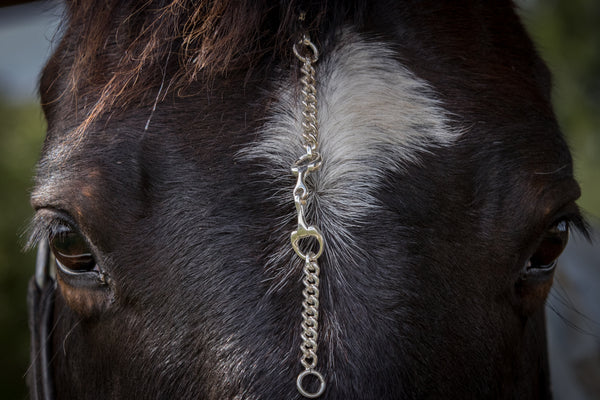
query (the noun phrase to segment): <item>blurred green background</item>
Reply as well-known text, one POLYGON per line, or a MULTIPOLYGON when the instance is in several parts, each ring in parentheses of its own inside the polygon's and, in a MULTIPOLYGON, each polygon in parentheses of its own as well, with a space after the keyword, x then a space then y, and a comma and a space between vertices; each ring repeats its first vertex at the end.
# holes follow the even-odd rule
POLYGON ((579 202, 580 207, 597 219, 600 215, 600 0, 524 0, 516 2, 522 6, 521 16, 540 52, 554 74, 555 82, 553 97, 557 117, 570 145, 574 159, 576 177, 580 183, 583 195, 579 202))
MULTIPOLYGON (((28 367, 28 334, 25 298, 27 282, 33 272, 34 254, 21 252, 24 242, 23 233, 32 214, 28 200, 28 193, 31 188, 35 162, 43 140, 45 125, 35 93, 35 82, 43 61, 47 57, 61 8, 54 2, 37 2, 29 5, 0 8, 0 208, 1 212, 0 229, 0 399, 27 399, 24 376, 28 367), (17 70, 24 73, 14 75, 17 70)), ((600 216, 600 0, 522 0, 516 2, 521 8, 521 14, 544 59, 548 62, 555 76, 554 98, 557 115, 574 154, 576 175, 583 189, 583 196, 579 203, 583 210, 592 216, 600 216)))

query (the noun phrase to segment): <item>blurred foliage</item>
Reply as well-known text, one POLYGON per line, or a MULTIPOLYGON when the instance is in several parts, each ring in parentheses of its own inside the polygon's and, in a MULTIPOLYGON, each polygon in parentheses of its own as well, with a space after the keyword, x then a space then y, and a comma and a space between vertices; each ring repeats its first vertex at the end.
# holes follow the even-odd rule
POLYGON ((0 222, 0 378, 1 398, 6 399, 26 398, 25 381, 24 376, 29 364, 29 337, 27 325, 26 299, 27 283, 32 274, 34 266, 34 254, 22 252, 25 239, 23 235, 32 212, 28 199, 28 194, 31 189, 35 163, 42 144, 45 127, 40 106, 35 104, 14 106, 0 99, 0 207, 2 214, 0 222))
MULTIPOLYGON (((555 76, 555 87, 554 99, 558 118, 574 153, 576 174, 583 188, 583 196, 580 203, 583 209, 596 216, 600 216, 600 86, 600 0, 520 0, 521 14, 544 59, 548 62, 555 76)), ((0 221, 0 347, 0 384, 3 399, 27 398, 24 376, 28 366, 28 338, 26 305, 25 301, 27 282, 33 272, 34 260, 33 252, 24 255, 21 251, 25 239, 21 236, 32 213, 28 200, 28 194, 31 188, 35 162, 43 141, 44 122, 38 105, 12 105, 0 98, 0 207, 2 214, 0 221)))
POLYGON ((518 2, 521 7, 521 15, 542 56, 553 72, 555 84, 553 98, 557 117, 570 145, 574 157, 575 173, 582 188, 582 199, 578 202, 584 211, 600 218, 600 1, 594 0, 523 0, 518 2))

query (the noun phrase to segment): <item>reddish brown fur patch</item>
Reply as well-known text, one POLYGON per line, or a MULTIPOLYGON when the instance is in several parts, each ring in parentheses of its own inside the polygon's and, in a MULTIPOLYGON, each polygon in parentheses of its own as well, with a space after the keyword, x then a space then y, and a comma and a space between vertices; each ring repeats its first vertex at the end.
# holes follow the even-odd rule
POLYGON ((106 310, 113 301, 113 295, 108 286, 102 286, 98 287, 91 285, 87 287, 84 285, 72 286, 64 281, 61 274, 56 274, 57 280, 61 283, 58 285, 61 294, 68 306, 81 317, 89 317, 97 315, 101 312, 106 310))

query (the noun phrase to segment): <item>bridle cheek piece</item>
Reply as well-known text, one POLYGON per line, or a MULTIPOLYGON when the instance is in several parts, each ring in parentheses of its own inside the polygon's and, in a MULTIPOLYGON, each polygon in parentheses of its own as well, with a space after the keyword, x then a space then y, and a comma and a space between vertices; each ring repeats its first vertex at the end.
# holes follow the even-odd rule
POLYGON ((29 324, 31 339, 31 351, 30 391, 33 400, 51 400, 55 399, 52 371, 50 365, 52 354, 51 332, 53 325, 53 314, 56 285, 51 266, 53 262, 48 240, 42 240, 38 245, 35 275, 30 281, 28 291, 28 306, 29 324))

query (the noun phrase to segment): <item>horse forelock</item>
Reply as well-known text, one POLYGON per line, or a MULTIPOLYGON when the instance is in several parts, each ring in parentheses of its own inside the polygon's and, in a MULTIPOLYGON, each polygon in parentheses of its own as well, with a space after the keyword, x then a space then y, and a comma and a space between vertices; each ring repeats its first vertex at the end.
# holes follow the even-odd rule
POLYGON ((278 2, 246 0, 238 1, 227 0, 219 1, 210 0, 130 1, 70 1, 68 7, 64 37, 52 62, 59 63, 61 55, 75 60, 64 74, 68 83, 52 96, 42 92, 42 102, 51 103, 64 94, 87 102, 77 106, 83 110, 80 124, 74 134, 80 135, 103 114, 136 101, 150 101, 145 94, 156 85, 157 78, 169 72, 168 88, 180 94, 192 83, 199 80, 209 83, 217 77, 241 70, 250 71, 262 63, 292 57, 291 44, 298 39, 300 30, 318 32, 317 37, 331 35, 335 27, 347 20, 359 25, 365 6, 364 1, 329 1, 321 5, 299 0, 290 0, 278 2), (300 13, 307 13, 306 24, 297 20, 300 13))

